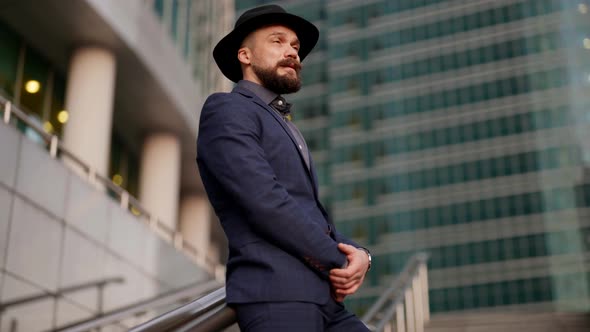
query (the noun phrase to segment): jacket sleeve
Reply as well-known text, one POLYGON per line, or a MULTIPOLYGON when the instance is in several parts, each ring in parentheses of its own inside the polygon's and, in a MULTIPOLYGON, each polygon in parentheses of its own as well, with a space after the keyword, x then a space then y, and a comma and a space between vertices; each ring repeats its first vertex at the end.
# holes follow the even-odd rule
POLYGON ((343 267, 347 257, 337 249, 337 244, 326 232, 318 221, 311 220, 277 180, 274 172, 266 157, 260 143, 258 119, 241 107, 245 107, 243 100, 231 102, 231 98, 238 98, 230 95, 213 95, 207 100, 201 114, 198 143, 198 157, 199 165, 206 168, 241 207, 245 215, 245 220, 260 236, 294 256, 299 257, 326 278, 330 269, 343 267))
POLYGON ((339 243, 343 243, 348 244, 357 248, 364 248, 354 241, 346 237, 336 230, 334 230, 334 236, 335 240, 339 243))

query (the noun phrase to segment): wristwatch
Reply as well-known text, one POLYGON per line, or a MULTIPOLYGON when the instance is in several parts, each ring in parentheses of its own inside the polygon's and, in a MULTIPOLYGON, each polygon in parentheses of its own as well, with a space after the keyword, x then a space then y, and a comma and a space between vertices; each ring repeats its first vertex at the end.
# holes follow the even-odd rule
POLYGON ((361 247, 359 248, 357 248, 362 250, 365 251, 368 256, 368 267, 367 271, 369 271, 371 267, 372 261, 372 257, 369 250, 365 248, 361 247))

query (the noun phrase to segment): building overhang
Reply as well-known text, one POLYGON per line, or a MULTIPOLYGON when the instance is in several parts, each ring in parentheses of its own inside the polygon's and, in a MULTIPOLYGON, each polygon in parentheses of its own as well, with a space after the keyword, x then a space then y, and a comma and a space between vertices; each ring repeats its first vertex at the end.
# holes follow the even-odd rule
POLYGON ((51 61, 54 67, 67 77, 68 63, 71 54, 76 48, 88 45, 99 46, 109 49, 115 54, 117 61, 115 96, 114 129, 132 149, 139 151, 144 136, 154 132, 164 131, 176 134, 180 138, 182 146, 182 189, 191 191, 202 190, 195 163, 198 120, 204 99, 198 84, 191 75, 192 70, 175 46, 169 34, 145 1, 137 0, 60 0, 26 1, 11 0, 0 3, 0 19, 24 37, 27 43, 51 61))

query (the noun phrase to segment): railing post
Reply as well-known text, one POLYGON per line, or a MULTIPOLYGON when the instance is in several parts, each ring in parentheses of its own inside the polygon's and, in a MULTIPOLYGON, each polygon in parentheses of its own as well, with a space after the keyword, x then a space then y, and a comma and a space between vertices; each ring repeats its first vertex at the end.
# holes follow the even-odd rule
POLYGON ((11 113, 11 102, 9 101, 7 101, 4 106, 4 121, 7 125, 10 121, 11 113))
POLYGON ((178 250, 182 250, 183 248, 183 236, 181 232, 177 232, 173 235, 172 239, 174 247, 178 250))
POLYGON ((427 323, 430 317, 429 308, 427 273, 427 266, 428 254, 424 253, 416 253, 410 260, 388 289, 384 292, 369 309, 362 318, 363 322, 369 326, 373 327, 372 331, 389 331, 392 329, 397 332, 424 332, 427 323))
POLYGON ((97 288, 98 293, 97 298, 97 310, 99 315, 101 315, 103 314, 104 306, 104 291, 105 285, 104 283, 102 284, 97 285, 98 290, 97 288))
POLYGON ((149 226, 153 231, 157 230, 157 219, 154 214, 150 214, 149 219, 149 226))
POLYGON ((55 159, 57 155, 58 145, 58 137, 54 135, 51 137, 49 149, 50 156, 54 159, 55 159))
POLYGON ((415 328, 415 332, 424 332, 423 307, 422 300, 423 295, 421 287, 421 282, 418 274, 413 277, 412 281, 412 292, 414 304, 415 328))
POLYGON ((88 180, 91 184, 96 185, 96 172, 93 167, 89 167, 88 172, 88 180))
POLYGON ((412 287, 408 287, 405 291, 405 301, 406 321, 407 331, 410 332, 416 332, 415 326, 414 301, 413 291, 412 287))
POLYGON ((207 266, 207 256, 204 250, 199 250, 201 251, 197 251, 196 255, 197 261, 201 263, 203 266, 207 266))
POLYGON ((10 323, 9 331, 12 332, 17 332, 18 330, 18 322, 15 318, 11 318, 10 323))
POLYGON ((129 207, 129 194, 127 191, 123 191, 121 194, 120 199, 120 204, 122 209, 127 210, 129 207))
POLYGON ((423 320, 425 324, 429 322, 430 318, 429 303, 429 298, 428 277, 427 264, 424 262, 419 265, 419 277, 421 285, 422 294, 423 316, 423 320))
POLYGON ((396 323, 397 331, 395 332, 406 332, 405 323, 405 317, 404 306, 403 302, 400 301, 396 306, 396 323))

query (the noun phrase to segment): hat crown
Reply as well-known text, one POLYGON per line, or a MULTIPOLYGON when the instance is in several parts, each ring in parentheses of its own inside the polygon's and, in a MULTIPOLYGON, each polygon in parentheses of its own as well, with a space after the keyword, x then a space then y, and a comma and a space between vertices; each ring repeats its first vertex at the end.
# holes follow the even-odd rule
POLYGON ((243 13, 238 19, 235 24, 234 29, 236 29, 242 24, 248 21, 253 18, 255 18, 261 15, 281 13, 286 13, 286 11, 281 7, 277 5, 271 5, 266 5, 250 9, 243 13))

